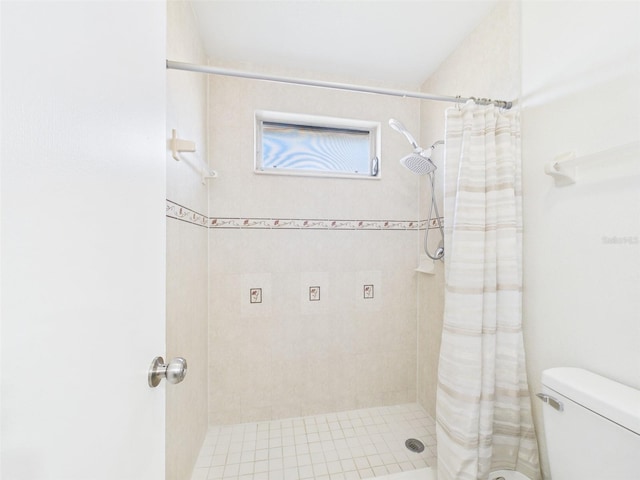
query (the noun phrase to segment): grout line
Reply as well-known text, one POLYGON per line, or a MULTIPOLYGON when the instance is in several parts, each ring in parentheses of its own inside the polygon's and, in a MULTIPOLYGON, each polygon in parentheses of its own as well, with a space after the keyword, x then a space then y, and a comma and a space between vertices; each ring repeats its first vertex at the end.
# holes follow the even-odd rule
POLYGON ((356 480, 355 475, 365 478, 425 467, 435 463, 435 438, 433 434, 434 421, 417 403, 394 406, 364 409, 328 414, 210 428, 197 461, 191 480, 303 480, 313 478, 356 480), (425 443, 425 451, 419 454, 408 451, 403 444, 409 436, 417 438, 425 443), (362 423, 358 432, 353 426, 362 423))

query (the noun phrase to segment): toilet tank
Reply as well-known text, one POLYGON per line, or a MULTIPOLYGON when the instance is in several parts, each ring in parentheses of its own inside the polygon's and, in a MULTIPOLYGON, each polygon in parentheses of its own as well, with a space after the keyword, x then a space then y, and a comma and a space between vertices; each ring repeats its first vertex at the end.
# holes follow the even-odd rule
POLYGON ((543 414, 546 441, 552 480, 640 480, 640 391, 579 368, 552 368, 542 373, 543 392, 537 395, 544 401, 543 414))

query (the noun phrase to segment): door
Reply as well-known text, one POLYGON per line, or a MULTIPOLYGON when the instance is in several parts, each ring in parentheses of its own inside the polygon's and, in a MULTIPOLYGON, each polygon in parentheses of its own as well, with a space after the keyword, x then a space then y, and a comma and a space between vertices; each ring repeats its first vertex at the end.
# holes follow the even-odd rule
POLYGON ((147 383, 147 370, 154 356, 164 354, 165 338, 165 64, 165 31, 166 5, 162 2, 5 2, 0 3, 2 80, 1 220, 2 304, 2 441, 2 480, 90 480, 160 480, 164 478, 164 383, 152 390, 147 383))

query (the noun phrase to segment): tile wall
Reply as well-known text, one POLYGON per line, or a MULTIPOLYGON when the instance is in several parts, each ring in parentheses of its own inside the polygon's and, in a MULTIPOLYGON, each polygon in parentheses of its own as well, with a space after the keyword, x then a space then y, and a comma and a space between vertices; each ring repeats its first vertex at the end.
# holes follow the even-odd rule
MULTIPOLYGON (((196 142, 196 153, 182 153, 179 163, 167 151, 167 249, 166 360, 178 356, 186 358, 188 362, 188 375, 182 384, 166 387, 166 480, 181 480, 189 477, 207 428, 207 307, 208 284, 207 257, 208 242, 206 226, 180 216, 179 208, 173 215, 172 205, 184 205, 190 207, 189 211, 207 212, 208 187, 202 183, 198 169, 201 162, 206 162, 206 79, 203 75, 167 70, 167 123, 166 138, 170 139, 172 130, 176 129, 179 137, 196 142)), ((190 5, 185 1, 167 2, 167 58, 194 63, 207 63, 198 37, 190 5)))
POLYGON ((209 209, 210 330, 209 335, 209 421, 214 425, 284 418, 415 401, 416 389, 416 273, 418 239, 418 179, 397 163, 410 149, 404 138, 386 126, 390 116, 400 119, 413 131, 419 131, 419 104, 415 101, 212 76, 209 80, 210 160, 220 176, 211 187, 209 209), (256 175, 253 171, 254 111, 267 110, 379 121, 382 126, 381 180, 342 179, 256 175))

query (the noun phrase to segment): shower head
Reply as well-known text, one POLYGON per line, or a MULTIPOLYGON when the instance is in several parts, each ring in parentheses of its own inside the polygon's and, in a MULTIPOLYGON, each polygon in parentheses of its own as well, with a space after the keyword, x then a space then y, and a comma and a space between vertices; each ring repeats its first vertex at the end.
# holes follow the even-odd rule
POLYGON ((407 139, 414 149, 418 150, 422 150, 418 145, 414 138, 404 126, 401 122, 392 118, 388 120, 389 126, 398 132, 403 134, 407 139))
POLYGON ((406 156, 400 159, 400 163, 414 173, 421 175, 429 174, 435 171, 438 167, 431 161, 431 154, 438 145, 444 144, 444 140, 440 140, 432 144, 429 149, 425 150, 420 148, 416 149, 413 153, 406 156))
POLYGON ((404 135, 414 148, 414 151, 410 154, 400 159, 400 163, 415 174, 422 175, 430 174, 435 171, 437 167, 430 159, 431 153, 434 150, 436 146, 444 143, 444 141, 436 141, 430 148, 426 150, 420 147, 414 138, 401 122, 392 118, 388 121, 390 127, 404 135))
POLYGON ((425 175, 431 173, 435 171, 437 167, 429 158, 418 153, 412 153, 400 159, 400 163, 412 172, 419 175, 425 175))

